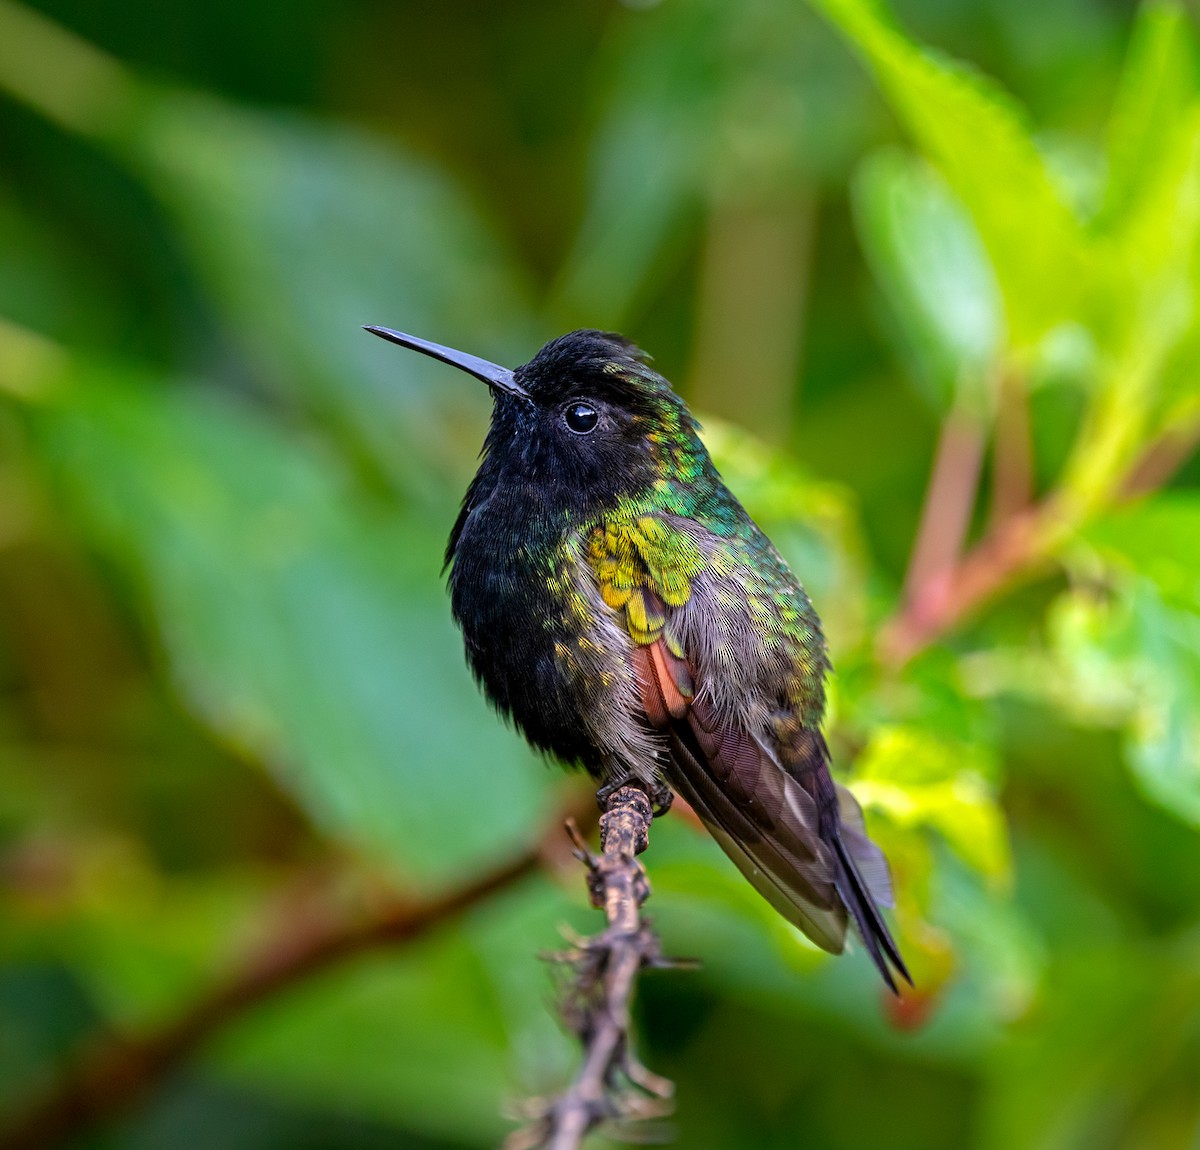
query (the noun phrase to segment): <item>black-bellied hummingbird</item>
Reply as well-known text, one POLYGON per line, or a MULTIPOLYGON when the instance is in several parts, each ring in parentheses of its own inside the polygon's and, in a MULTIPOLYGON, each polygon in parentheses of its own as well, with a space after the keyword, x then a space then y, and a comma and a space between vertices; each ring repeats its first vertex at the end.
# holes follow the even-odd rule
POLYGON ((801 583, 719 477, 685 404, 634 345, 614 333, 580 330, 548 342, 530 362, 513 370, 388 328, 368 327, 367 331, 467 371, 490 386, 494 408, 480 467, 467 492, 446 549, 453 613, 463 633, 469 665, 491 701, 536 747, 592 773, 603 796, 628 783, 639 785, 665 810, 673 790, 686 800, 748 880, 780 913, 826 951, 841 953, 851 921, 887 984, 895 991, 892 969, 910 978, 879 907, 891 904, 891 885, 884 856, 867 837, 858 804, 830 775, 828 748, 820 730, 829 665, 820 621, 801 583))

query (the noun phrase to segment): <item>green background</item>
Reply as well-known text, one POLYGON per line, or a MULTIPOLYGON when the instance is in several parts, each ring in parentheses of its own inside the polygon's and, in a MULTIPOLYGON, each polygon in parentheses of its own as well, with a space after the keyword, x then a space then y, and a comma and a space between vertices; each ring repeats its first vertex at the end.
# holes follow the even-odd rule
MULTIPOLYGON (((616 328, 638 341, 698 411, 722 472, 804 580, 827 624, 835 666, 828 736, 898 882, 897 931, 919 991, 890 1004, 863 953, 828 961, 777 918, 683 816, 657 823, 648 860, 663 947, 704 965, 645 977, 637 1010, 644 1061, 678 1083, 675 1139, 688 1148, 1198 1148, 1200 1143, 1200 466, 1190 457, 1200 432, 1200 101, 1192 20, 1180 7, 1077 0, 907 0, 893 12, 869 0, 453 3, 54 0, 31 8, 0 0, 0 1119, 12 1119, 96 1036, 156 1034, 252 956, 472 879, 549 832, 572 791, 491 714, 468 678, 441 585, 440 552, 487 424, 483 388, 358 330, 385 323, 513 365, 574 326, 616 328)), ((465 1148, 497 1144, 514 1101, 562 1086, 575 1054, 552 1017, 552 978, 536 955, 595 925, 576 865, 562 858, 417 942, 355 955, 245 1006, 128 1114, 78 1130, 73 1145, 94 1147, 465 1148)))

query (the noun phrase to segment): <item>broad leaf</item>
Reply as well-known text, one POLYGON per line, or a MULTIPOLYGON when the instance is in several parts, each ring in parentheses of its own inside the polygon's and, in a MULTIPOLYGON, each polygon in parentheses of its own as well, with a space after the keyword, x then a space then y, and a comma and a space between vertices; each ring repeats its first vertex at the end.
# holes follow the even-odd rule
POLYGON ((405 355, 361 330, 368 323, 396 327, 503 362, 520 362, 535 350, 525 285, 513 261, 461 189, 434 166, 364 133, 292 115, 254 112, 202 96, 166 91, 158 94, 123 147, 175 215, 195 266, 261 374, 285 394, 294 394, 382 470, 418 490, 427 486, 429 468, 456 474, 464 453, 454 421, 468 411, 479 441, 485 401, 469 382, 448 378, 446 369, 416 355, 405 355))
POLYGON ((854 186, 855 219, 861 244, 897 321, 903 347, 925 389, 943 410, 955 404, 982 417, 990 412, 993 400, 989 385, 1004 338, 1002 305, 991 266, 970 220, 936 174, 919 161, 896 151, 883 151, 870 156, 859 169, 854 186))
POLYGON ((511 1126, 503 1112, 520 1098, 557 1089, 570 1073, 572 1045, 547 1009, 550 974, 530 953, 540 945, 552 946, 567 905, 562 892, 542 882, 506 898, 461 926, 398 953, 366 956, 304 986, 246 1018, 214 1050, 209 1064, 221 1075, 279 1096, 393 1121, 470 1146, 490 1147, 511 1126))
POLYGON ((1144 3, 1140 9, 1110 123, 1108 147, 1108 180, 1100 222, 1111 222, 1131 210, 1171 149, 1182 116, 1197 97, 1197 75, 1188 16, 1182 6, 1169 3, 1144 3))
POLYGON ((895 727, 878 729, 856 763, 853 790, 866 809, 877 811, 902 827, 928 827, 937 831, 960 857, 987 878, 1004 884, 1011 876, 1011 863, 1003 815, 988 779, 994 772, 987 748, 940 739, 922 729, 895 727))
POLYGON ((1057 325, 1085 318, 1089 311, 1088 290, 1089 255, 1082 230, 1033 143, 1023 116, 1010 97, 982 76, 912 43, 885 14, 880 5, 866 0, 812 0, 849 39, 878 80, 894 110, 966 208, 989 255, 1002 292, 1011 340, 1019 348, 1030 348, 1057 325))
POLYGON ((548 777, 514 736, 491 717, 471 684, 439 585, 441 531, 410 515, 368 505, 327 457, 299 439, 286 437, 246 409, 192 393, 123 386, 82 369, 56 399, 35 413, 41 450, 71 516, 98 551, 139 589, 145 617, 178 691, 223 739, 270 766, 321 826, 341 837, 385 854, 416 874, 446 873, 514 847, 543 812, 548 777))

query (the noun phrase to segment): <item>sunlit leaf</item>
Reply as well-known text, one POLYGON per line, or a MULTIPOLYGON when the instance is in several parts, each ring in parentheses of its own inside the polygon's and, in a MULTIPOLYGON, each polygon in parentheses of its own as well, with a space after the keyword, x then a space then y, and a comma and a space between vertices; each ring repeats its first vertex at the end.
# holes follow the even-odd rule
POLYGON ((1100 649, 1135 690, 1136 698, 1130 720, 1128 754, 1135 775, 1153 798, 1189 821, 1200 824, 1200 501, 1189 495, 1161 495, 1097 521, 1086 536, 1118 570, 1117 585, 1121 608, 1111 613, 1115 626, 1101 636, 1100 649))
POLYGON ((1131 209, 1172 148, 1181 119, 1197 95, 1197 78, 1190 23, 1183 6, 1169 2, 1142 3, 1111 118, 1108 144, 1109 174, 1101 220, 1112 221, 1131 209))
POLYGON ((813 0, 846 35, 872 71, 891 104, 928 158, 938 167, 968 212, 990 257, 1003 297, 1010 335, 1017 347, 1029 348, 1059 324, 1088 314, 1089 256, 1080 225, 1057 188, 1025 125, 1025 118, 1009 96, 985 78, 914 44, 900 31, 880 5, 863 0, 813 0))
POLYGON ((1189 493, 1163 493, 1129 508, 1112 512, 1088 528, 1085 537, 1110 559, 1118 562, 1131 572, 1138 572, 1150 579, 1169 604, 1200 612, 1200 499, 1189 493))
POLYGON ((854 185, 857 232, 873 271, 897 319, 904 348, 914 362, 920 380, 944 410, 956 402, 979 416, 990 411, 993 399, 989 384, 1004 337, 1002 307, 991 266, 969 219, 934 172, 920 162, 894 150, 874 154, 860 168, 854 185))
POLYGON ((1146 673, 1146 690, 1130 727, 1128 752, 1131 766, 1149 796, 1200 828, 1200 615, 1171 610, 1154 597, 1147 596, 1136 601, 1140 662, 1146 673))
POLYGON ((1129 353, 1149 360, 1153 378, 1161 374, 1162 361, 1185 333, 1196 325, 1197 248, 1200 237, 1200 99, 1171 120, 1171 130, 1164 141, 1164 151, 1144 177, 1140 194, 1114 228, 1110 238, 1112 258, 1119 261, 1120 286, 1110 301, 1113 333, 1123 333, 1131 346, 1129 353))
MULTIPOLYGON (((1135 379, 1143 362, 1150 363, 1150 377, 1161 377, 1176 345, 1196 326, 1196 293, 1200 228, 1200 77, 1197 73, 1192 26, 1182 8, 1172 3, 1146 3, 1140 11, 1110 123, 1108 156, 1109 176, 1103 205, 1095 223, 1103 256, 1111 269, 1108 296, 1100 327, 1109 345, 1122 349, 1131 362, 1120 369, 1121 374, 1135 379)), ((1147 401, 1168 407, 1179 402, 1178 388, 1143 383, 1147 401)), ((1130 387, 1120 379, 1114 386, 1130 387)))
POLYGON ((958 855, 987 878, 1002 883, 1009 879, 1011 867, 1005 822, 988 779, 993 773, 988 749, 946 740, 916 728, 895 727, 878 729, 856 763, 852 789, 867 811, 877 811, 902 827, 928 827, 937 831, 958 855))

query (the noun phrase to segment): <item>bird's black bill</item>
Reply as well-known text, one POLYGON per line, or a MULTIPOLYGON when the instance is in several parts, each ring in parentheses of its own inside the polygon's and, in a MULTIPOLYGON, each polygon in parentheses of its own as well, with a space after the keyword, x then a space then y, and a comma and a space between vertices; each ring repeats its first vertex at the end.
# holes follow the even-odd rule
POLYGON ((366 325, 364 330, 404 347, 411 349, 456 367, 486 383, 490 388, 528 399, 528 393, 517 383, 511 370, 469 354, 440 345, 424 339, 383 327, 366 325))

